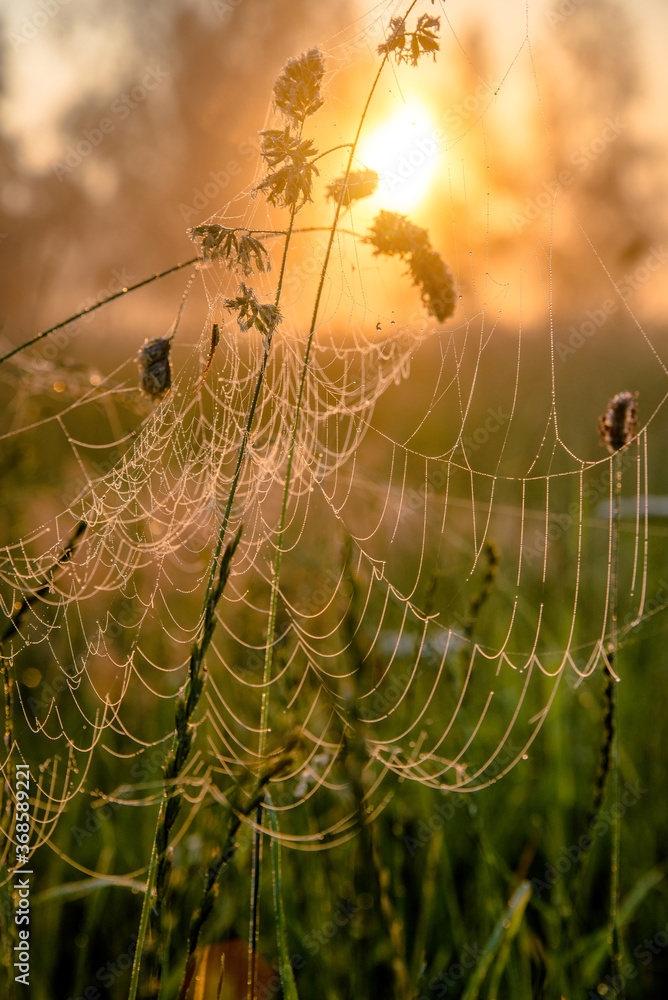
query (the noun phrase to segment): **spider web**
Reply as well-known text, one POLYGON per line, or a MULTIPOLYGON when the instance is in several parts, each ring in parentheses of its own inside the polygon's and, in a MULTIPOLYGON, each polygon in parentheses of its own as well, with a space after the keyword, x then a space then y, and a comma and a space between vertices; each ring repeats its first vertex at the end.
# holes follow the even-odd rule
MULTIPOLYGON (((499 779, 528 754, 562 682, 578 685, 600 668, 610 644, 631 641, 637 625, 664 605, 656 596, 666 534, 653 519, 654 498, 665 491, 658 444, 665 433, 666 367, 649 326, 636 316, 603 249, 597 250, 557 177, 531 30, 518 27, 493 76, 441 6, 441 51, 434 67, 387 64, 375 101, 391 106, 449 61, 448 95, 438 112, 451 128, 441 147, 432 137, 441 180, 426 211, 416 215, 453 273, 458 296, 454 317, 442 324, 428 317, 401 264, 375 255, 361 240, 379 209, 396 210, 397 175, 343 214, 328 269, 312 349, 304 367, 308 326, 334 207, 321 194, 345 170, 345 149, 320 159, 315 201, 298 214, 281 305, 283 320, 273 340, 228 519, 227 538, 242 526, 242 538, 218 612, 195 751, 182 778, 191 821, 203 797, 226 800, 229 789, 289 743, 292 763, 275 778, 272 799, 277 812, 309 811, 311 825, 282 821, 282 838, 307 850, 353 837, 358 819, 345 760, 354 739, 364 748, 363 795, 370 818, 383 808, 395 777, 468 793, 499 779), (528 88, 539 116, 545 183, 528 207, 509 196, 504 130, 517 110, 518 87, 528 88), (566 237, 577 244, 618 323, 593 336, 580 322, 580 340, 563 330, 559 248, 566 237), (640 424, 634 440, 615 456, 601 451, 595 427, 611 396, 622 390, 639 391, 640 424), (459 124, 447 118, 457 97, 459 124)), ((173 729, 173 701, 201 626, 202 597, 265 352, 257 330, 242 331, 224 302, 237 294, 239 276, 220 263, 199 262, 184 285, 184 300, 170 332, 174 385, 156 402, 138 390, 134 353, 93 381, 83 365, 46 369, 29 350, 4 366, 11 393, 3 441, 9 452, 52 447, 64 455, 61 487, 26 503, 19 534, 1 553, 6 670, 14 682, 14 713, 3 768, 27 759, 37 786, 35 846, 50 839, 68 804, 85 789, 95 754, 115 763, 109 801, 153 804, 162 796, 161 766, 173 729), (199 338, 189 339, 192 288, 203 291, 207 309, 199 338), (34 420, 32 400, 47 392, 53 404, 34 420), (212 350, 213 323, 221 338, 212 350)), ((349 96, 361 79, 368 90, 394 7, 384 3, 326 46, 327 102, 304 129, 321 152, 349 141, 362 108, 349 96)), ((248 280, 262 301, 274 300, 286 218, 252 191, 263 175, 259 165, 254 183, 204 222, 262 233, 273 268, 248 280)), ((265 126, 282 122, 270 108, 265 126)))

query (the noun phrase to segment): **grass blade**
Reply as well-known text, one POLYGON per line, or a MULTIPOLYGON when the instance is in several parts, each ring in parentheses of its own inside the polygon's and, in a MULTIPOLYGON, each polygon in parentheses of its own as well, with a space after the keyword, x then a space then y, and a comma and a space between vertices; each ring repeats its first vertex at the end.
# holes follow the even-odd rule
POLYGON ((272 830, 275 836, 271 838, 271 854, 273 881, 274 906, 279 950, 281 983, 285 1000, 299 1000, 295 981, 289 954, 287 935, 287 926, 283 902, 281 865, 280 860, 280 843, 278 838, 279 828, 268 791, 265 795, 265 803, 272 830))
POLYGON ((525 880, 521 882, 513 895, 507 908, 497 922, 463 995, 462 1000, 475 1000, 489 968, 501 945, 505 942, 509 943, 515 935, 519 929, 525 909, 531 895, 532 889, 530 882, 525 880))

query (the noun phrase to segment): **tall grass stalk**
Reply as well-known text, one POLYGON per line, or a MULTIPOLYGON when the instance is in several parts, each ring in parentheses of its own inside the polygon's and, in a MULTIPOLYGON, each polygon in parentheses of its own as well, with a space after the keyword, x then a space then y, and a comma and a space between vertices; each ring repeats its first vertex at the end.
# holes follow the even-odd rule
POLYGON ((253 834, 251 864, 251 899, 248 950, 248 975, 247 984, 249 997, 255 998, 257 993, 258 967, 258 961, 259 953, 258 949, 259 929, 259 894, 262 854, 262 834, 260 826, 262 819, 262 800, 257 807, 253 834))
MULTIPOLYGON (((241 528, 221 557, 244 460, 264 379, 272 341, 270 336, 265 342, 263 355, 245 425, 224 513, 220 525, 203 603, 203 626, 199 646, 194 648, 189 667, 189 684, 192 691, 192 678, 198 675, 215 627, 214 613, 229 575, 231 561, 240 539, 241 528), (214 583, 218 569, 218 584, 214 583)), ((167 847, 166 837, 176 817, 180 803, 180 796, 169 795, 168 801, 175 803, 171 808, 166 803, 158 818, 156 838, 150 864, 130 987, 129 1000, 133 1000, 136 994, 141 950, 147 932, 148 920, 147 912, 150 905, 154 871, 157 882, 156 890, 162 889, 158 875, 167 847)), ((288 252, 296 212, 293 208, 285 240, 275 300, 276 308, 280 303, 288 252)), ((175 780, 186 761, 184 756, 176 773, 172 776, 175 780)), ((161 892, 157 891, 158 912, 162 896, 161 892)), ((177 732, 175 743, 178 739, 179 710, 177 706, 177 732)))
MULTIPOLYGON (((280 571, 288 503, 291 492, 294 456, 313 341, 328 267, 334 242, 338 229, 338 221, 345 201, 347 186, 359 141, 372 99, 389 56, 386 52, 377 71, 360 118, 355 136, 350 148, 345 170, 337 201, 317 286, 310 325, 306 343, 294 413, 276 543, 276 553, 274 559, 264 667, 259 754, 264 755, 268 728, 269 694, 275 639, 275 626, 280 586, 280 571)), ((404 15, 404 19, 410 14, 418 0, 413 0, 404 15)))
POLYGON ((241 538, 241 528, 227 545, 218 565, 217 579, 206 600, 200 640, 192 648, 186 683, 176 702, 175 732, 171 748, 164 766, 164 788, 151 855, 132 969, 128 1000, 136 1000, 142 954, 150 921, 159 930, 168 869, 167 855, 170 831, 180 811, 182 796, 178 789, 178 780, 188 758, 194 733, 192 721, 202 692, 205 678, 204 658, 216 627, 215 611, 230 574, 232 559, 241 538))
MULTIPOLYGON (((219 891, 220 883, 219 878, 223 870, 231 861, 236 853, 238 832, 244 819, 256 812, 264 799, 266 787, 274 777, 291 764, 290 752, 295 743, 289 741, 281 755, 263 771, 248 801, 243 807, 236 800, 232 804, 232 813, 225 840, 209 865, 205 878, 202 896, 190 922, 186 962, 179 994, 181 996, 189 967, 194 960, 201 930, 214 907, 219 891)), ((236 796, 240 794, 239 788, 236 796)))
POLYGON ((625 997, 625 977, 619 975, 622 964, 621 942, 619 930, 619 880, 621 825, 621 811, 619 807, 619 751, 615 688, 618 646, 618 593, 620 506, 622 479, 622 470, 617 453, 612 460, 614 479, 614 507, 612 531, 612 636, 605 665, 608 708, 607 717, 607 731, 610 744, 608 755, 608 765, 611 775, 610 795, 613 815, 612 834, 609 922, 608 940, 613 976, 618 977, 622 984, 619 993, 621 1000, 625 997))
POLYGON ((513 894, 506 910, 498 920, 473 971, 461 1000, 474 1000, 478 996, 484 980, 493 961, 503 944, 509 944, 519 931, 525 910, 532 893, 531 883, 527 881, 522 881, 513 894))
POLYGON ((284 1000, 299 1000, 294 975, 290 958, 286 917, 283 896, 283 879, 282 879, 280 834, 278 822, 268 789, 265 794, 266 809, 273 833, 270 850, 271 856, 274 905, 274 914, 276 923, 280 968, 281 982, 284 1000))
POLYGON ((90 314, 115 300, 180 270, 201 262, 201 257, 195 257, 153 275, 131 286, 125 287, 62 321, 22 343, 0 357, 0 364, 57 331, 81 318, 90 314))
MULTIPOLYGON (((389 55, 387 52, 381 62, 364 106, 353 142, 350 146, 344 176, 337 201, 317 286, 310 325, 305 349, 294 412, 276 544, 276 550, 272 569, 271 590, 264 663, 258 755, 261 761, 265 757, 269 720, 270 689, 275 643, 275 630, 280 588, 280 574, 288 504, 292 487, 292 474, 297 436, 301 418, 304 394, 311 353, 326 276, 340 216, 346 195, 347 186, 360 137, 372 99, 389 55)), ((256 959, 252 935, 249 947, 249 1000, 255 1000, 254 978, 250 966, 250 958, 256 959)), ((259 867, 260 842, 257 838, 254 843, 255 863, 259 867)), ((418 0, 414 0, 404 16, 408 16, 418 0)), ((253 910, 257 909, 257 901, 254 896, 253 910)))
MULTIPOLYGON (((622 960, 620 929, 619 877, 621 828, 621 810, 617 807, 619 803, 619 754, 616 709, 615 683, 619 679, 617 671, 618 641, 619 546, 622 475, 622 452, 633 440, 637 427, 636 399, 638 393, 626 391, 613 396, 598 424, 601 441, 610 452, 611 498, 610 510, 609 579, 610 639, 604 653, 604 719, 599 771, 594 788, 593 804, 588 827, 593 828, 601 806, 609 776, 612 819, 612 840, 610 862, 610 890, 608 914, 607 949, 612 975, 622 983, 617 995, 625 997, 625 977, 620 975, 622 960)), ((581 859, 580 875, 582 871, 584 855, 581 859)))

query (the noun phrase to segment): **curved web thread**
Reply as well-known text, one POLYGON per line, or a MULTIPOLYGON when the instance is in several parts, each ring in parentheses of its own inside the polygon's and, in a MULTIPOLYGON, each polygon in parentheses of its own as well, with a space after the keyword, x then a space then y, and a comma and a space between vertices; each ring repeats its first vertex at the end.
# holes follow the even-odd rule
MULTIPOLYGON (((483 193, 483 243, 466 235, 482 211, 475 198, 457 193, 460 148, 473 143, 491 177, 494 96, 502 99, 521 57, 514 55, 494 87, 448 146, 449 209, 454 237, 448 259, 456 275, 461 307, 450 324, 429 324, 396 288, 403 271, 354 238, 367 232, 362 202, 344 217, 326 282, 319 326, 306 373, 302 414, 296 432, 284 529, 278 527, 306 339, 304 303, 312 300, 316 279, 303 262, 323 256, 322 232, 295 232, 296 270, 287 273, 283 323, 274 338, 228 526, 245 528, 231 582, 219 608, 202 729, 206 747, 183 780, 194 803, 205 793, 225 797, 225 781, 261 764, 262 696, 268 703, 267 749, 274 752, 296 733, 299 740, 292 767, 277 778, 276 810, 289 812, 320 797, 350 806, 316 834, 285 838, 302 846, 353 835, 355 810, 343 757, 352 732, 362 734, 366 756, 365 787, 370 812, 382 806, 390 773, 440 788, 473 791, 521 761, 536 736, 564 676, 585 679, 600 665, 617 614, 623 638, 645 614, 651 548, 649 510, 651 440, 665 417, 665 367, 642 324, 634 329, 651 365, 649 400, 641 432, 619 459, 631 517, 623 526, 617 587, 621 610, 611 608, 614 462, 594 451, 595 426, 577 442, 570 403, 562 403, 563 380, 552 327, 552 232, 561 219, 556 197, 519 273, 522 290, 533 281, 552 332, 527 333, 523 299, 510 337, 501 325, 510 287, 490 272, 491 180, 483 193), (419 403, 397 429, 391 417, 406 406, 410 379, 419 379, 419 403), (271 676, 263 676, 273 593, 277 595, 271 676), (279 540, 283 555, 280 579, 271 575, 279 540), (527 421, 534 383, 541 402, 527 421), (559 573, 558 613, 549 587, 559 573)), ((132 360, 52 415, 6 433, 9 441, 56 432, 85 483, 65 508, 2 552, 7 615, 28 604, 5 642, 9 665, 18 680, 30 669, 44 677, 37 690, 17 683, 17 750, 33 757, 53 744, 87 760, 103 746, 122 759, 161 744, 170 733, 146 725, 133 706, 148 700, 170 701, 199 626, 195 603, 227 500, 264 346, 257 330, 241 331, 225 304, 235 293, 240 278, 218 263, 198 266, 209 309, 197 346, 173 331, 174 387, 155 407, 139 396, 132 360), (109 472, 95 467, 97 453, 118 453, 109 472), (101 403, 107 424, 90 428, 86 417, 101 403), (66 562, 61 558, 79 523, 87 526, 66 562), (213 323, 221 338, 212 350, 213 323)), ((257 198, 243 217, 232 202, 206 223, 257 228, 258 218, 275 234, 277 215, 257 198)), ((267 237, 274 269, 252 279, 259 298, 270 300, 280 262, 279 237, 267 237)), ((82 782, 69 777, 51 798, 56 817, 82 782)), ((322 224, 317 205, 302 229, 322 224)), ((330 183, 339 172, 319 164, 330 183)))

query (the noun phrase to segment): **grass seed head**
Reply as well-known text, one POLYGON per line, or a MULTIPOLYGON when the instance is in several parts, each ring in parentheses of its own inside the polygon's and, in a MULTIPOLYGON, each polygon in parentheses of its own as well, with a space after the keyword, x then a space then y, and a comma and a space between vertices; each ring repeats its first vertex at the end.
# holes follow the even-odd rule
POLYGON ((377 189, 379 178, 377 172, 371 169, 366 169, 358 171, 350 171, 346 184, 344 176, 337 178, 327 186, 326 194, 329 199, 336 201, 343 195, 341 202, 344 207, 349 207, 354 200, 358 200, 373 195, 377 189))
POLYGON ((154 401, 159 399, 171 388, 171 364, 170 360, 171 338, 156 338, 152 340, 146 340, 137 354, 137 361, 140 371, 140 389, 154 401))
POLYGON ((614 396, 610 401, 604 415, 599 418, 599 432, 602 443, 612 455, 630 443, 637 431, 637 413, 636 404, 638 392, 625 391, 614 396))
POLYGON ((297 58, 290 59, 275 82, 273 94, 275 106, 289 116, 303 122, 305 117, 312 114, 322 106, 323 102, 320 92, 320 86, 325 69, 322 55, 316 47, 297 58))

